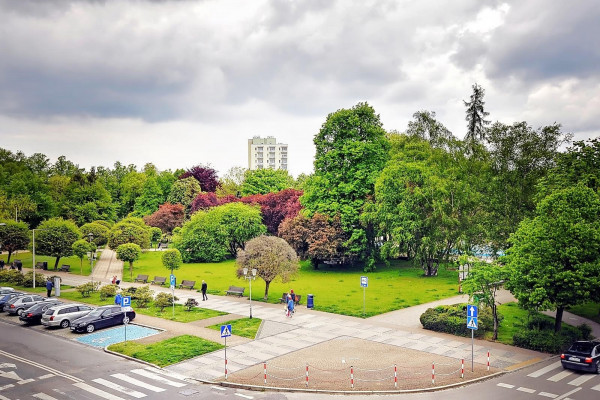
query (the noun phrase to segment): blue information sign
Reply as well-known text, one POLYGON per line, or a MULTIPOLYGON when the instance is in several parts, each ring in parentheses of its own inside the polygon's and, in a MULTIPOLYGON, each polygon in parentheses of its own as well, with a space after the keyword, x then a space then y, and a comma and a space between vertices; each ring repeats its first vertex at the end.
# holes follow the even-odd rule
POLYGON ((173 289, 176 285, 176 279, 175 275, 171 274, 170 277, 170 285, 173 289))
POLYGON ((226 325, 222 325, 220 328, 221 336, 222 338, 231 336, 231 330, 232 332, 231 325, 232 324, 228 324, 226 325))
POLYGON ((467 327, 468 329, 477 330, 478 328, 478 318, 476 317, 467 317, 467 327))
POLYGON ((122 296, 121 299, 121 307, 130 307, 131 305, 131 296, 122 296))
POLYGON ((478 316, 478 307, 474 305, 468 305, 467 308, 467 317, 472 317, 477 318, 478 316))
POLYGON ((366 276, 361 276, 361 287, 366 287, 364 288, 368 287, 368 277, 366 276))

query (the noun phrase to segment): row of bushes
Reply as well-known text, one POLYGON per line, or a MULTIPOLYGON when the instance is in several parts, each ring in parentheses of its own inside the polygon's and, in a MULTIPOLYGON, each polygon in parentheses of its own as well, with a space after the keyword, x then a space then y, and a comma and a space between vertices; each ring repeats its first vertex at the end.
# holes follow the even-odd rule
MULTIPOLYGON (((12 285, 26 287, 33 287, 33 273, 34 272, 30 271, 24 274, 21 271, 9 269, 10 270, 0 270, 0 282, 5 282, 12 285)), ((36 287, 41 287, 45 286, 47 277, 39 272, 35 274, 36 287)))
POLYGON ((528 322, 525 329, 514 334, 513 339, 514 345, 520 347, 538 351, 556 354, 565 350, 569 347, 571 343, 577 340, 590 340, 592 328, 586 324, 579 325, 578 327, 573 327, 568 325, 564 325, 559 333, 554 332, 554 321, 541 315, 534 315, 528 322))
MULTIPOLYGON (((427 309, 420 317, 420 321, 425 329, 461 336, 471 336, 471 330, 466 327, 467 306, 466 302, 461 304, 439 306, 434 308, 427 309)), ((477 337, 483 337, 486 331, 493 331, 493 318, 490 310, 486 308, 480 308, 478 318, 478 329, 473 333, 477 337)), ((503 317, 499 315, 499 321, 503 317)))

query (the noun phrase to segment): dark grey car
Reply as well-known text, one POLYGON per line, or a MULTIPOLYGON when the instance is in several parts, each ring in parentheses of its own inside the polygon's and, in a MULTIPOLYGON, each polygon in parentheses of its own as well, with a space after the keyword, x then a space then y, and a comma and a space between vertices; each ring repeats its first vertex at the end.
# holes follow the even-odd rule
POLYGON ((43 297, 38 295, 28 295, 26 294, 12 299, 7 302, 4 306, 4 311, 6 311, 12 315, 21 315, 25 310, 34 305, 47 299, 43 297))

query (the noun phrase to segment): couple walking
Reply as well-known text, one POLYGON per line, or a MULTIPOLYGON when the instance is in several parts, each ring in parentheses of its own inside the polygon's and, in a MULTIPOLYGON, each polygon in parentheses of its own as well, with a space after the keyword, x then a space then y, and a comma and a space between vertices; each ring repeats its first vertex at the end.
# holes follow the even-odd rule
POLYGON ((287 297, 286 316, 287 317, 291 318, 294 312, 294 306, 296 298, 296 297, 293 290, 290 290, 290 292, 287 297))

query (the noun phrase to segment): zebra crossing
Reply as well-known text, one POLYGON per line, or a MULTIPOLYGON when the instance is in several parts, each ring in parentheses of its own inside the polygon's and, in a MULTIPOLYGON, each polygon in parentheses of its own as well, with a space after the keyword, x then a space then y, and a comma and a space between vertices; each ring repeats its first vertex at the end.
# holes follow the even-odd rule
POLYGON ((594 398, 600 397, 600 375, 588 373, 583 373, 570 370, 564 370, 559 360, 548 365, 538 369, 526 375, 531 383, 525 386, 503 382, 497 383, 497 387, 514 390, 552 399, 571 400, 568 396, 570 396, 581 391, 581 393, 593 393, 594 398), (563 389, 568 391, 565 393, 553 393, 563 389))
MULTIPOLYGON (((73 390, 70 395, 78 398, 77 391, 85 392, 85 398, 99 398, 109 400, 114 400, 141 399, 159 393, 165 392, 173 388, 180 389, 190 385, 179 376, 175 376, 153 368, 152 367, 132 369, 126 373, 114 373, 107 377, 93 379, 88 382, 76 382, 72 384, 73 390)), ((59 400, 61 397, 57 395, 53 389, 49 387, 48 391, 35 393, 31 394, 32 398, 43 400, 59 400)))

